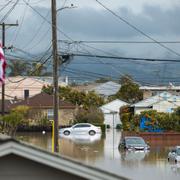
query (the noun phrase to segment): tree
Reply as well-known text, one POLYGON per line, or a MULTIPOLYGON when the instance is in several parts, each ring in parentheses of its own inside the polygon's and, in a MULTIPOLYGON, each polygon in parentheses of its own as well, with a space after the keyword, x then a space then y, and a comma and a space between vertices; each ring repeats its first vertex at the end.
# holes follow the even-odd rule
POLYGON ((32 63, 31 67, 31 71, 28 72, 28 75, 33 76, 46 76, 52 74, 49 72, 47 72, 47 70, 46 66, 42 65, 44 64, 38 63, 32 63))
POLYGON ((29 109, 29 107, 25 106, 17 106, 17 107, 11 110, 10 114, 6 115, 2 117, 1 116, 1 120, 3 123, 2 122, 3 126, 2 128, 1 128, 3 132, 9 135, 14 137, 16 133, 17 128, 21 123, 22 125, 24 121, 28 121, 27 120, 29 109))
POLYGON ((115 97, 125 101, 129 103, 135 103, 143 99, 143 94, 141 90, 139 89, 139 85, 133 81, 132 77, 128 75, 126 75, 122 77, 120 83, 121 81, 121 87, 120 89, 115 96, 115 97))
MULTIPOLYGON (((84 92, 80 92, 69 87, 59 87, 59 95, 60 99, 69 101, 75 105, 78 105, 84 108, 84 109, 88 109, 91 105, 92 106, 98 107, 104 104, 104 99, 98 95, 94 92, 90 92, 86 93, 84 92)), ((42 92, 49 93, 47 94, 51 94, 53 93, 53 89, 52 86, 45 86, 42 88, 42 92)))
POLYGON ((103 114, 101 110, 95 107, 92 106, 88 109, 86 109, 80 108, 77 112, 75 116, 75 120, 74 123, 87 123, 96 124, 94 125, 99 124, 103 124, 104 120, 104 118, 103 114))
POLYGON ((15 60, 11 61, 11 62, 8 66, 8 67, 10 70, 9 76, 14 76, 23 75, 27 75, 27 71, 29 68, 29 67, 28 63, 21 61, 18 60, 15 60))

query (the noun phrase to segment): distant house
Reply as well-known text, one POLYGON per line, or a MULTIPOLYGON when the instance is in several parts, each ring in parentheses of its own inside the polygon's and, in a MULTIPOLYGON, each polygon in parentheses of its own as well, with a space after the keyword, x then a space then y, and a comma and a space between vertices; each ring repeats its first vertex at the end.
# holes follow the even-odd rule
POLYGON ((120 109, 123 105, 124 106, 129 104, 125 102, 118 99, 115 100, 100 107, 100 108, 102 111, 104 115, 104 122, 106 125, 110 125, 110 127, 114 127, 115 128, 117 124, 122 124, 120 118, 120 109))
POLYGON ((106 97, 108 97, 116 94, 119 90, 121 86, 120 84, 110 81, 107 82, 102 84, 100 84, 100 85, 93 88, 90 90, 94 91, 101 96, 106 97))
MULTIPOLYGON (((28 97, 31 97, 41 92, 43 86, 50 85, 52 84, 52 78, 48 77, 39 77, 17 76, 15 77, 10 77, 6 78, 5 83, 5 99, 9 99, 10 100, 14 99, 18 99, 22 100, 28 97)), ((60 80, 59 85, 65 86, 68 82, 66 78, 64 83, 62 80, 61 82, 60 80)), ((1 90, 0 88, 0 92, 1 94, 1 90)), ((1 95, 0 97, 1 99, 1 95)))
POLYGON ((172 94, 175 95, 176 95, 180 96, 180 86, 176 86, 170 83, 168 86, 141 86, 140 89, 141 90, 143 91, 143 99, 146 99, 152 96, 158 95, 159 94, 165 91, 167 91, 172 94))
POLYGON ((171 94, 172 93, 165 92, 163 92, 159 94, 143 100, 139 102, 132 105, 130 106, 134 108, 134 112, 135 114, 139 114, 143 111, 148 110, 155 110, 159 112, 164 112, 169 113, 173 112, 174 109, 180 106, 180 96, 176 96, 171 94))
POLYGON ((125 178, 99 169, 92 167, 88 166, 77 161, 73 161, 72 159, 65 157, 61 156, 56 153, 52 153, 41 149, 34 146, 23 143, 6 136, 0 134, 0 179, 5 180, 11 180, 9 179, 18 180, 31 180, 29 179, 38 180, 85 180, 89 179, 96 180, 124 180, 128 178, 125 178))
MULTIPOLYGON (((48 119, 52 119, 53 117, 53 96, 45 93, 41 93, 34 96, 21 101, 13 104, 11 105, 11 109, 13 108, 21 105, 30 107, 32 112, 34 112, 31 114, 34 114, 34 118, 36 118, 39 114, 40 111, 42 113, 39 115, 43 115, 43 117, 47 117, 48 119)), ((74 114, 76 107, 76 106, 69 102, 65 101, 59 100, 59 124, 62 125, 68 125, 74 118, 74 114)))

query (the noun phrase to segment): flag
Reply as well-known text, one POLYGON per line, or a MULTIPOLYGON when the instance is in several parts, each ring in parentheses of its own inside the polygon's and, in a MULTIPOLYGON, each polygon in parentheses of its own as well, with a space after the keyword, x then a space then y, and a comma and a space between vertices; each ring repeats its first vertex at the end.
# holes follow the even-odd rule
POLYGON ((3 83, 4 83, 5 79, 5 75, 6 61, 4 54, 3 49, 0 43, 0 82, 3 83))

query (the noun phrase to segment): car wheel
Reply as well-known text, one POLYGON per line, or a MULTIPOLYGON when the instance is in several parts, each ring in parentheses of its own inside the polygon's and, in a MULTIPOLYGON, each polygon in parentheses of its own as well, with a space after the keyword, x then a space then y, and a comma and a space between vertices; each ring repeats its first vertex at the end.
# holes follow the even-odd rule
POLYGON ((69 135, 70 133, 70 131, 66 131, 68 130, 64 131, 64 135, 69 135))
POLYGON ((93 130, 90 130, 89 133, 89 135, 95 135, 97 133, 93 130))
POLYGON ((177 163, 177 160, 175 158, 175 163, 177 163))
POLYGON ((168 163, 170 161, 169 157, 168 159, 168 163))

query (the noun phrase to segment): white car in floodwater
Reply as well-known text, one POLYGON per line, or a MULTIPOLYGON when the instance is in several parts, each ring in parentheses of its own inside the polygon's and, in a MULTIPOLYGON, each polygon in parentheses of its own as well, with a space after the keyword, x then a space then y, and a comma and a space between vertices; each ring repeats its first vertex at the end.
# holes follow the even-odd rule
POLYGON ((168 154, 168 161, 174 161, 175 163, 180 162, 180 146, 177 146, 171 150, 168 154))
POLYGON ((101 133, 101 128, 99 127, 97 127, 89 123, 79 123, 72 126, 72 127, 60 129, 59 133, 60 131, 60 134, 68 135, 67 136, 71 134, 85 134, 94 135, 98 133, 101 133))

